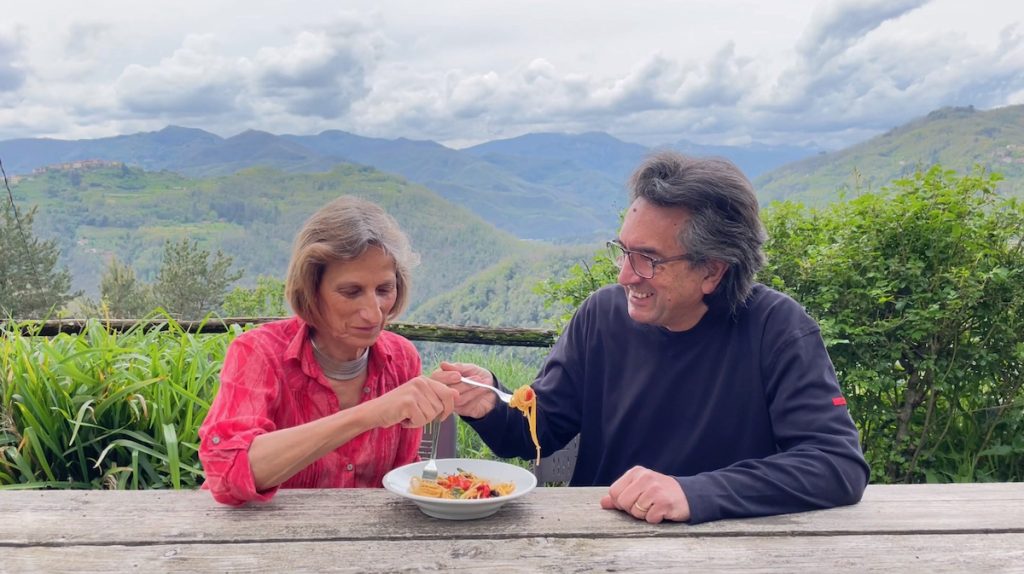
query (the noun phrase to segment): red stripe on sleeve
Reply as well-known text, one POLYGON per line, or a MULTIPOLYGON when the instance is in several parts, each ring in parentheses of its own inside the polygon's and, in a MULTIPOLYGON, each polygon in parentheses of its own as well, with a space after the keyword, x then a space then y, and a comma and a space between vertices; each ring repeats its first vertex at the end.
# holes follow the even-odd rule
POLYGON ((833 397, 832 402, 834 406, 842 406, 847 404, 846 400, 843 396, 833 397))

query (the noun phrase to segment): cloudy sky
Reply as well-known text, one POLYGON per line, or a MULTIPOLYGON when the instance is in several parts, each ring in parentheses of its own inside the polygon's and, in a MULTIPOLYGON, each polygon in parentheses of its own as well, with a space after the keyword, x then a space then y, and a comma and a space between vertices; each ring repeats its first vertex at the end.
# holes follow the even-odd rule
POLYGON ((336 128, 371 137, 430 139, 455 147, 537 131, 605 131, 625 140, 651 145, 685 139, 708 144, 812 144, 831 149, 847 146, 946 105, 973 105, 981 110, 1024 102, 1024 2, 1017 0, 777 0, 502 0, 180 0, 173 2, 126 0, 39 0, 4 3, 0 19, 0 140, 24 137, 89 138, 156 130, 170 124, 201 128, 226 137, 250 129, 302 135, 336 128))

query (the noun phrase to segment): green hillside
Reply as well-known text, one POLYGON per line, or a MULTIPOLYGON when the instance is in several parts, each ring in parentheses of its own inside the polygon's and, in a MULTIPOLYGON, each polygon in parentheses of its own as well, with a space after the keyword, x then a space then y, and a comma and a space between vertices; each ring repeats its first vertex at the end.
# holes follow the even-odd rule
MULTIPOLYGON (((203 132, 169 129, 150 136, 150 147, 132 148, 127 142, 148 141, 141 136, 114 143, 148 157, 163 157, 157 151, 169 141, 199 142, 178 147, 178 161, 235 167, 269 157, 290 159, 290 168, 250 167, 227 176, 220 167, 206 177, 181 175, 167 171, 146 171, 112 160, 95 161, 88 167, 57 166, 12 178, 14 198, 21 210, 39 207, 34 231, 43 238, 55 238, 74 277, 74 288, 94 297, 107 262, 114 256, 133 267, 142 281, 153 282, 166 241, 189 237, 209 251, 221 250, 234 258, 235 269, 245 269, 242 285, 252 285, 259 275, 283 278, 295 232, 307 217, 326 202, 342 194, 358 194, 383 205, 404 226, 422 257, 422 265, 414 271, 413 303, 403 320, 499 326, 541 326, 559 310, 543 310, 542 299, 532 290, 539 281, 560 275, 574 263, 591 260, 594 247, 561 247, 519 239, 502 229, 550 229, 552 238, 571 225, 604 239, 607 225, 581 213, 591 211, 613 219, 619 207, 596 209, 613 198, 613 182, 600 171, 570 169, 577 161, 568 149, 562 159, 527 155, 541 140, 508 141, 474 150, 496 163, 427 142, 383 142, 341 134, 280 138, 259 132, 242 133, 217 150, 201 146, 203 132), (331 169, 303 174, 292 169, 360 149, 362 158, 402 166, 404 177, 345 162, 331 169), (432 183, 430 188, 411 183, 409 172, 432 183), (407 148, 427 152, 397 156, 395 150, 407 148), (540 191, 558 189, 560 196, 540 191), (420 156, 423 165, 408 163, 420 156)), ((1024 105, 983 111, 966 108, 944 108, 854 147, 798 161, 759 177, 754 182, 763 203, 783 198, 818 205, 859 190, 877 189, 895 179, 936 163, 965 173, 975 165, 1004 174, 1003 191, 1024 196, 1024 105)))
POLYGON ((572 187, 525 172, 521 173, 507 165, 479 158, 471 153, 450 149, 434 142, 403 139, 387 140, 368 138, 333 130, 314 136, 280 136, 286 140, 328 156, 373 166, 383 171, 400 175, 425 186, 452 202, 465 206, 489 222, 522 238, 548 240, 605 237, 612 229, 615 221, 612 196, 621 194, 621 188, 602 181, 598 188, 584 187, 592 177, 591 171, 572 165, 561 177, 572 179, 572 187), (550 209, 555 204, 559 209, 550 209))
POLYGON ((38 205, 35 230, 40 237, 57 239, 65 262, 70 266, 76 287, 94 295, 107 261, 112 255, 134 267, 143 280, 151 281, 156 273, 165 240, 188 236, 210 251, 221 250, 235 258, 235 267, 245 269, 244 283, 252 284, 258 275, 284 276, 294 234, 308 216, 328 201, 342 194, 360 195, 380 204, 402 224, 423 262, 414 272, 413 305, 457 287, 468 277, 510 256, 526 252, 527 244, 483 221, 471 212, 445 200, 429 190, 367 167, 343 164, 329 172, 304 174, 286 173, 269 168, 251 168, 229 176, 195 180, 167 172, 147 172, 123 166, 51 171, 21 179, 13 186, 14 198, 22 211, 38 205))
POLYGON ((892 180, 936 164, 965 173, 977 165, 1006 176, 1000 190, 1015 195, 1024 195, 1024 104, 982 111, 971 108, 943 108, 860 144, 837 152, 823 154, 784 166, 758 178, 753 182, 763 203, 783 199, 799 201, 809 204, 821 204, 836 199, 840 193, 879 188, 892 180))
POLYGON ((590 262, 598 249, 598 245, 557 247, 535 243, 527 253, 511 256, 471 277, 465 283, 426 302, 407 316, 410 321, 427 323, 550 328, 549 318, 560 314, 567 309, 545 309, 543 298, 533 290, 540 280, 563 277, 568 269, 576 264, 590 262))

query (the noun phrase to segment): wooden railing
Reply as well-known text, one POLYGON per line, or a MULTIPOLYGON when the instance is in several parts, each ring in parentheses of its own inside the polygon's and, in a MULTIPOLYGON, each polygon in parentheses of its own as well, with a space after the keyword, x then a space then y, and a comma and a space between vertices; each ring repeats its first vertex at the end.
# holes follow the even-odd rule
MULTIPOLYGON (((439 342, 528 347, 550 347, 558 336, 554 330, 519 328, 505 328, 404 323, 391 323, 386 328, 411 340, 439 342)), ((223 333, 234 325, 256 325, 282 319, 280 317, 245 317, 235 318, 210 319, 199 321, 175 321, 185 332, 210 334, 223 333)), ((88 320, 76 319, 40 321, 20 321, 12 322, 27 336, 52 336, 62 333, 76 334, 82 332, 88 320)), ((168 321, 163 319, 154 320, 112 319, 100 321, 110 330, 123 331, 138 327, 146 330, 167 328, 168 321)), ((0 321, 0 329, 5 323, 0 321)))

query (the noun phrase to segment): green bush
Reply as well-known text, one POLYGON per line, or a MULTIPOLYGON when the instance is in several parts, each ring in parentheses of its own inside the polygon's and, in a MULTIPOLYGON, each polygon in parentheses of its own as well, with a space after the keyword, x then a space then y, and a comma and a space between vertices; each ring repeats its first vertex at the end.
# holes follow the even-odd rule
POLYGON ((937 167, 908 179, 895 181, 889 189, 811 211, 796 204, 775 204, 765 212, 769 260, 761 280, 794 296, 818 319, 858 427, 875 482, 1003 481, 1024 479, 1024 250, 1024 208, 1014 199, 1000 197, 995 191, 999 176, 979 174, 961 176, 937 167))
POLYGON ((219 336, 194 336, 184 332, 172 321, 166 330, 145 332, 137 329, 115 334, 97 320, 90 321, 80 335, 62 334, 52 338, 22 336, 16 325, 8 325, 0 335, 0 488, 68 487, 73 488, 170 488, 197 487, 203 481, 198 459, 198 429, 216 391, 221 361, 228 344, 237 332, 219 336))

